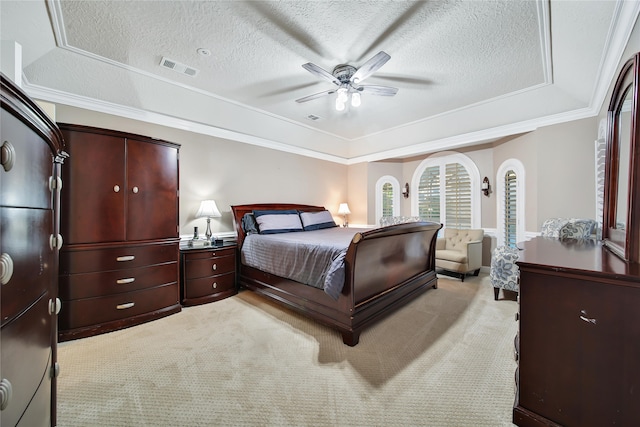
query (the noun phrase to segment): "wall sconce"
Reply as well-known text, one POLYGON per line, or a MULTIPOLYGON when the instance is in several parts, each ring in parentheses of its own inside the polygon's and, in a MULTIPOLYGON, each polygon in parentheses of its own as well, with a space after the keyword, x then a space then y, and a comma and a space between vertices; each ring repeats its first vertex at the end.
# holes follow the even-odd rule
POLYGON ((481 190, 484 194, 484 195, 488 197, 490 192, 490 185, 488 177, 484 177, 484 178, 481 184, 481 190))
POLYGON ((403 190, 402 191, 402 195, 405 197, 403 198, 408 198, 409 196, 409 184, 407 183, 406 182, 403 190))
POLYGON ((220 213, 214 200, 203 200, 196 214, 196 218, 207 218, 207 226, 205 234, 207 240, 210 240, 212 233, 210 226, 210 218, 215 217, 221 217, 221 213, 220 213))
POLYGON ((347 203, 341 203, 339 206, 338 213, 343 215, 343 227, 348 227, 347 216, 347 215, 351 213, 350 211, 347 203))

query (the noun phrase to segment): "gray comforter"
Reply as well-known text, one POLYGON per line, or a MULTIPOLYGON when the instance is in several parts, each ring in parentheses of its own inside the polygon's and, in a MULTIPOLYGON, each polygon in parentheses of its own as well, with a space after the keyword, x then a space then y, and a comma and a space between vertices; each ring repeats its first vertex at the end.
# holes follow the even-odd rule
POLYGON ((334 227, 327 229, 266 235, 252 234, 245 237, 241 252, 242 264, 321 289, 336 300, 344 285, 344 258, 348 247, 354 235, 367 229, 334 227))

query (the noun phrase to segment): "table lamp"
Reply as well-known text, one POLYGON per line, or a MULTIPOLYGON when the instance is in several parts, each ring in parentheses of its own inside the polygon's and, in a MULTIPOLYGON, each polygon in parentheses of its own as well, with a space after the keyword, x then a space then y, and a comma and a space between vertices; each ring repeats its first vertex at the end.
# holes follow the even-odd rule
POLYGON ((207 240, 210 240, 212 234, 210 226, 210 219, 214 217, 221 217, 221 213, 220 213, 214 200, 206 200, 202 201, 196 214, 196 218, 207 218, 207 226, 205 234, 207 240))

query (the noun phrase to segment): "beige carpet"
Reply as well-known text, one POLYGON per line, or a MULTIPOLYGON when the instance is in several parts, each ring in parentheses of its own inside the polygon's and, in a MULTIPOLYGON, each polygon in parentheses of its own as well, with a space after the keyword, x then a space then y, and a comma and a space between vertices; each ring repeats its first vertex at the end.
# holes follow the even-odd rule
POLYGON ((180 313, 142 325, 103 335, 59 344, 58 426, 215 426, 237 425, 260 426, 510 426, 514 392, 513 341, 517 326, 513 316, 517 308, 515 301, 495 300, 487 276, 482 275, 461 281, 440 277, 438 289, 428 291, 411 303, 362 333, 360 343, 355 347, 344 346, 338 333, 246 291, 234 297, 206 305, 186 308, 180 313))

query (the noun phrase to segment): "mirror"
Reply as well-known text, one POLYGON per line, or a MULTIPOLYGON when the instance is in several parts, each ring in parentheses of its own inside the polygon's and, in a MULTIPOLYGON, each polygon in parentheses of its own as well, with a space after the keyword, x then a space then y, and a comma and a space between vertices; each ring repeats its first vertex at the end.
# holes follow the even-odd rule
POLYGON ((628 189, 630 173, 628 160, 630 156, 631 133, 632 129, 631 125, 632 85, 628 85, 621 110, 618 114, 616 126, 618 130, 617 132, 618 156, 619 160, 616 187, 616 193, 621 196, 617 197, 615 223, 611 225, 617 229, 623 231, 626 229, 628 210, 628 189))
POLYGON ((637 107, 639 66, 640 53, 629 60, 623 67, 615 84, 608 112, 608 124, 603 225, 603 239, 605 247, 627 262, 640 262, 640 218, 639 205, 640 197, 634 197, 640 189, 638 166, 638 145, 640 141, 637 130, 640 124, 637 107))

